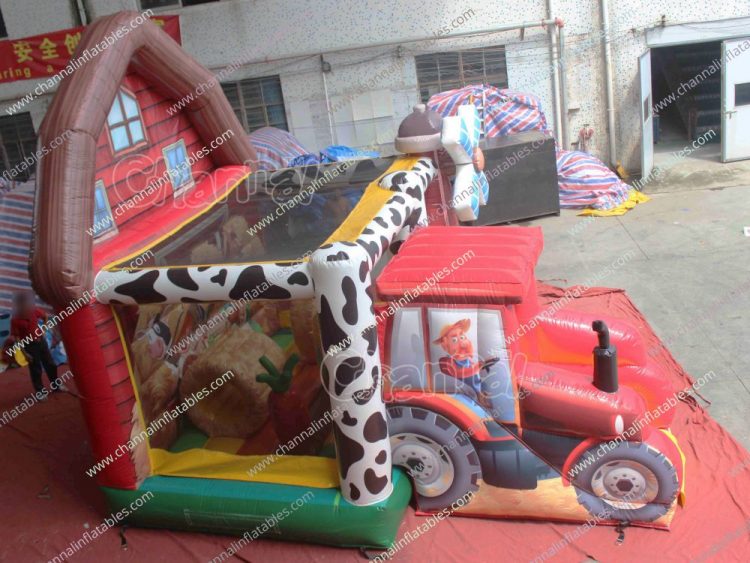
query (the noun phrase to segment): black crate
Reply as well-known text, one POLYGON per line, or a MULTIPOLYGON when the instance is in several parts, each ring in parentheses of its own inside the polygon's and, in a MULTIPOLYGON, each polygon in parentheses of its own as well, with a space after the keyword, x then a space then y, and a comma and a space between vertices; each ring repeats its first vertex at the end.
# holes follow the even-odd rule
POLYGON ((536 131, 530 131, 509 136, 483 139, 480 144, 485 156, 485 171, 490 187, 490 194, 488 204, 480 208, 479 219, 473 224, 480 225, 490 225, 560 213, 555 147, 553 138, 536 131))

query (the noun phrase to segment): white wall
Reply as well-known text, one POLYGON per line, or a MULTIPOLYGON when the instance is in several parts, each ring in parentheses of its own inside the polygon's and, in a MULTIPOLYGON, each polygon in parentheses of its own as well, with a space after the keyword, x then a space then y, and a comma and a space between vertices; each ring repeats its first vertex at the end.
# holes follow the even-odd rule
MULTIPOLYGON (((364 147, 376 144, 385 152, 389 151, 399 123, 418 100, 416 73, 414 58, 416 54, 478 46, 518 43, 525 49, 531 48, 535 68, 549 65, 546 35, 541 29, 528 31, 522 46, 517 32, 497 34, 488 37, 451 39, 448 33, 438 42, 435 33, 467 12, 467 19, 451 33, 482 30, 523 20, 540 20, 544 17, 543 2, 533 1, 534 7, 522 14, 510 3, 443 0, 427 3, 415 0, 367 0, 359 2, 288 0, 284 2, 261 1, 252 3, 228 0, 218 9, 210 4, 183 10, 181 20, 185 48, 215 70, 236 61, 254 61, 271 58, 276 60, 268 64, 249 64, 236 71, 231 79, 280 74, 290 129, 312 151, 333 143, 364 147), (323 78, 318 54, 322 51, 404 41, 400 57, 394 45, 325 54, 325 59, 332 68, 323 78), (310 60, 291 65, 284 57, 310 55, 310 60), (326 86, 330 105, 336 110, 329 121, 326 101, 326 86), (425 39, 411 44, 409 39, 425 39)), ((536 93, 542 97, 543 107, 552 110, 550 80, 536 81, 509 59, 509 75, 517 77, 517 83, 523 87, 529 82, 538 82, 536 93)))
MULTIPOLYGON (((417 100, 414 56, 421 53, 489 45, 506 44, 510 88, 539 95, 550 125, 554 124, 550 58, 546 32, 539 28, 527 30, 522 41, 518 31, 471 38, 451 38, 406 44, 409 39, 434 37, 436 31, 470 9, 475 13, 453 33, 475 31, 523 21, 539 21, 546 17, 545 0, 519 0, 515 2, 464 0, 226 0, 182 9, 167 9, 164 13, 180 13, 184 48, 215 72, 234 62, 245 63, 227 79, 280 74, 290 128, 312 151, 334 142, 362 147, 394 136, 396 127, 417 100), (397 56, 396 46, 373 47, 324 55, 332 69, 325 77, 330 103, 338 109, 329 125, 319 54, 323 51, 372 45, 385 42, 403 42, 402 57, 397 56), (300 55, 310 55, 304 61, 284 59, 300 55), (274 59, 262 65, 254 62, 274 59)), ((701 0, 610 0, 619 160, 632 172, 640 168, 640 128, 637 86, 637 59, 646 50, 645 29, 659 25, 662 14, 668 24, 722 19, 750 15, 748 0, 705 1, 701 0)), ((591 152, 608 161, 606 107, 600 26, 599 0, 551 0, 553 15, 565 21, 570 140, 574 141, 584 123, 595 129, 591 152)), ((20 37, 76 25, 72 0, 0 0, 10 37, 20 37)), ((122 9, 140 9, 137 0, 88 0, 93 18, 122 9)), ((35 80, 0 85, 0 110, 35 87, 35 80)), ((39 122, 49 100, 41 99, 30 105, 35 124, 39 122)))
MULTIPOLYGON (((615 38, 613 53, 619 150, 622 162, 631 170, 640 170, 640 121, 638 73, 638 57, 646 51, 645 28, 659 25, 661 15, 665 15, 668 24, 726 19, 750 15, 750 3, 746 0, 663 0, 649 3, 636 0, 611 1, 611 13, 610 18, 618 34, 615 38), (635 34, 628 30, 633 28, 639 29, 635 34)), ((746 34, 750 35, 750 27, 746 34)))

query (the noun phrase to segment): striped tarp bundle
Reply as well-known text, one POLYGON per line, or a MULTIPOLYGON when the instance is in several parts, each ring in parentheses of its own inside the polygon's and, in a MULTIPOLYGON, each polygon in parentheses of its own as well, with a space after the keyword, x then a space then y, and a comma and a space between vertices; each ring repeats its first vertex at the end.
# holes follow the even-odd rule
POLYGON ((319 158, 302 147, 294 136, 288 132, 274 127, 264 127, 249 134, 249 140, 256 152, 258 160, 257 170, 273 170, 306 164, 315 164, 319 163, 319 158))
POLYGON ((558 183, 560 190, 560 203, 563 208, 591 208, 604 210, 616 207, 627 200, 631 187, 623 182, 607 167, 599 160, 587 153, 579 151, 573 151, 557 150, 558 183))
POLYGON ((537 130, 546 134, 550 134, 545 115, 542 110, 540 100, 535 96, 506 89, 500 89, 490 86, 472 85, 466 87, 437 94, 431 97, 427 104, 429 108, 445 116, 455 115, 459 106, 469 103, 473 103, 483 118, 483 128, 485 137, 505 136, 526 131, 537 130))
MULTIPOLYGON (((32 223, 33 221, 34 181, 17 184, 10 190, 0 193, 0 312, 10 312, 12 307, 12 296, 15 291, 31 289, 28 271, 28 265, 32 223)), ((50 309, 38 300, 38 303, 48 310, 50 309)))
MULTIPOLYGON (((539 100, 536 96, 510 90, 481 85, 471 85, 466 87, 437 94, 429 98, 428 107, 444 116, 455 115, 461 105, 473 103, 483 117, 484 137, 506 136, 532 130, 536 130, 548 135, 552 134, 549 128, 539 100)), ((558 147, 556 155, 561 208, 581 208, 590 207, 603 210, 612 209, 627 199, 631 187, 624 183, 604 163, 587 153, 563 150, 558 147)))

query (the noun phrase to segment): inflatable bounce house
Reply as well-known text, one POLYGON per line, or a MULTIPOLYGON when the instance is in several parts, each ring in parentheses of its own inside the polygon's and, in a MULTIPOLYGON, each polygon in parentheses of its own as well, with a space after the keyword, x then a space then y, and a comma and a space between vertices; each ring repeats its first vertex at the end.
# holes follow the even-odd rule
MULTIPOLYGON (((602 520, 668 527, 684 482, 684 458, 669 428, 670 414, 641 423, 643 414, 661 404, 672 390, 633 326, 609 316, 541 310, 533 271, 543 246, 540 228, 470 226, 491 194, 483 175, 477 111, 469 103, 445 118, 421 105, 402 122, 395 146, 402 156, 306 166, 254 176, 254 153, 214 77, 154 24, 145 23, 62 81, 40 130, 41 144, 65 134, 62 146, 46 155, 40 163, 30 270, 35 290, 57 310, 96 460, 93 470, 114 511, 150 490, 152 498, 128 518, 133 525, 240 534, 279 513, 267 537, 350 546, 389 547, 413 495, 420 513, 454 509, 461 515, 585 522, 592 514, 602 520), (214 84, 175 114, 166 110, 201 84, 214 84)), ((77 49, 85 49, 133 17, 123 13, 100 19, 88 28, 77 49)))

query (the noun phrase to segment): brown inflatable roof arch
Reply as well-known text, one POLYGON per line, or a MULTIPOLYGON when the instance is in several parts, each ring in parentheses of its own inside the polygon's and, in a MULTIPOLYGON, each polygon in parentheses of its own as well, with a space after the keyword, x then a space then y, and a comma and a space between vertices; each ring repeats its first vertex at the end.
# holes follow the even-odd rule
MULTIPOLYGON (((200 64, 166 33, 149 19, 135 26, 136 18, 143 17, 138 12, 120 12, 98 19, 86 28, 72 60, 119 32, 120 38, 63 79, 39 129, 39 147, 47 147, 63 141, 38 161, 37 178, 29 269, 33 287, 40 297, 57 309, 63 309, 92 289, 94 275, 92 261, 93 237, 86 231, 93 227, 96 146, 114 99, 129 65, 162 95, 176 101, 193 92, 197 86, 215 79, 213 74, 200 64)), ((255 161, 255 153, 221 88, 212 86, 199 96, 194 96, 183 110, 200 137, 208 143, 229 129, 238 132, 208 155, 216 166, 251 164, 255 161)))

